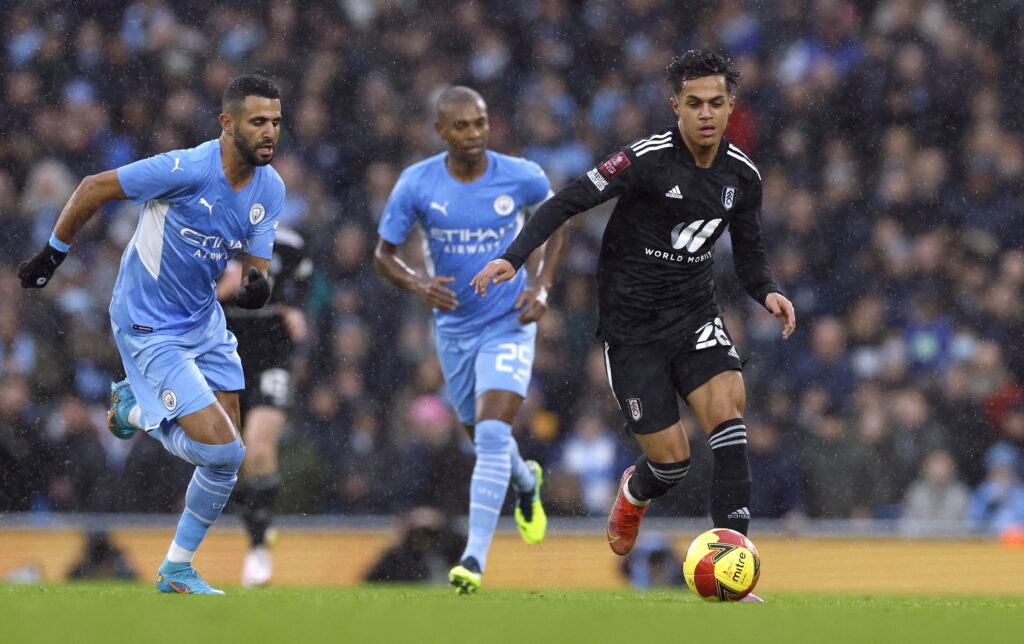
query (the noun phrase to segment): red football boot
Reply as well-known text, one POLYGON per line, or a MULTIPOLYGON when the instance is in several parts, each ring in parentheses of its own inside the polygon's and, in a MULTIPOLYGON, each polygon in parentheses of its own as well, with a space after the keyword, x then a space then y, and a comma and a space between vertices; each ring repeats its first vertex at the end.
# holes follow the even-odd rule
POLYGON ((607 536, 610 547, 618 555, 623 556, 629 553, 635 544, 641 519, 649 506, 649 503, 641 506, 635 505, 626 498, 624 491, 626 483, 635 470, 635 466, 631 466, 624 471, 621 478, 617 496, 607 524, 607 536))

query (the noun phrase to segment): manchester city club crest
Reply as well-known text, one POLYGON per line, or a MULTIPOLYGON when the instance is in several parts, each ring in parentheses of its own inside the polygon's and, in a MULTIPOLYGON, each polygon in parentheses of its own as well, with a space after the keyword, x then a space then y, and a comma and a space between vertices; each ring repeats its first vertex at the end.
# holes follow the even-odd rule
POLYGON ((723 205, 726 210, 730 210, 734 204, 736 188, 731 186, 727 186, 723 188, 722 201, 723 205))
POLYGON ((166 408, 170 411, 173 411, 176 407, 177 402, 176 395, 171 389, 167 388, 161 392, 161 399, 166 408))
POLYGON ((642 408, 640 400, 637 398, 629 398, 627 401, 628 411, 633 421, 639 421, 642 416, 642 408))
POLYGON ((256 225, 265 217, 266 211, 264 206, 259 203, 255 203, 252 207, 249 214, 249 218, 252 225, 256 225))
POLYGON ((496 213, 502 216, 506 216, 511 214, 516 206, 514 200, 510 195, 504 194, 496 198, 493 205, 496 213))

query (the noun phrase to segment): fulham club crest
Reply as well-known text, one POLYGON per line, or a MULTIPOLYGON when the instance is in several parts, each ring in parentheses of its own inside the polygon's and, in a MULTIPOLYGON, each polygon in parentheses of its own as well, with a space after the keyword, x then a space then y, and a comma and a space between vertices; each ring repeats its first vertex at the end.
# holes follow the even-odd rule
POLYGON ((628 398, 626 401, 630 416, 634 422, 639 421, 642 416, 642 408, 640 400, 637 398, 628 398))
POLYGON ((723 188, 722 201, 725 210, 729 210, 733 207, 735 198, 735 194, 736 188, 731 186, 727 186, 723 188))

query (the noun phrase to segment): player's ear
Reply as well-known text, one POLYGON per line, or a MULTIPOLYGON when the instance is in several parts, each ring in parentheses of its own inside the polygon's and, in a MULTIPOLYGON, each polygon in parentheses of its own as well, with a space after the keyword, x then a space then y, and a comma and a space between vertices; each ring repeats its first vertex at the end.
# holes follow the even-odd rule
POLYGON ((230 114, 226 113, 222 113, 219 117, 219 122, 224 132, 229 134, 233 134, 233 120, 230 114))
POLYGON ((670 96, 669 100, 674 112, 678 117, 679 113, 679 104, 675 96, 670 96))

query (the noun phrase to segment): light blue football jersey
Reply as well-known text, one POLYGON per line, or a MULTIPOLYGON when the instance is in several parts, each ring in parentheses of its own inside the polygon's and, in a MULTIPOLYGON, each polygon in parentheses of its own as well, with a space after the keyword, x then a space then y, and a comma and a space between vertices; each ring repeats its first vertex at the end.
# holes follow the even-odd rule
POLYGON ((123 253, 110 307, 111 319, 127 331, 168 333, 189 330, 220 310, 215 295, 215 281, 222 273, 229 259, 242 252, 266 259, 271 257, 278 222, 285 196, 284 182, 271 166, 256 167, 254 176, 242 190, 234 192, 222 170, 220 140, 212 140, 193 148, 169 152, 119 167, 116 174, 125 194, 137 204, 144 204, 136 232, 123 253))
POLYGON ((436 331, 448 335, 477 331, 496 319, 514 312, 515 300, 526 284, 525 271, 520 271, 513 280, 490 288, 486 299, 476 295, 469 281, 489 262, 503 253, 521 228, 525 217, 524 208, 536 206, 549 195, 550 183, 543 170, 533 162, 487 150, 488 167, 480 178, 471 183, 461 183, 451 176, 445 165, 446 153, 436 155, 413 165, 402 172, 388 200, 377 231, 383 239, 395 245, 403 244, 414 225, 421 225, 428 247, 429 269, 433 275, 454 277, 455 281, 447 286, 456 293, 459 306, 452 312, 434 310, 436 331))

